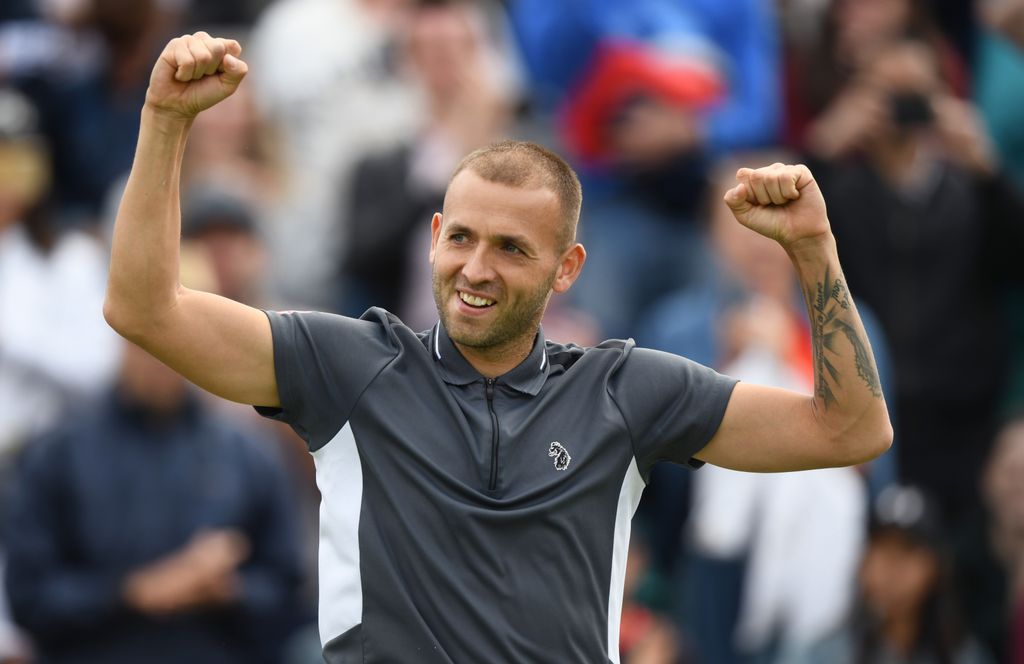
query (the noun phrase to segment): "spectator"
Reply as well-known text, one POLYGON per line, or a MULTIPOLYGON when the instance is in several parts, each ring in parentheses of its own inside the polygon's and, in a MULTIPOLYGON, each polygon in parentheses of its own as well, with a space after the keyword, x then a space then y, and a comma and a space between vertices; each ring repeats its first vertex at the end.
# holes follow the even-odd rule
POLYGON ((65 6, 75 12, 63 18, 74 32, 92 34, 94 50, 86 49, 83 60, 89 65, 82 69, 75 55, 30 71, 15 82, 33 98, 42 112, 43 128, 52 145, 55 176, 55 195, 61 224, 91 227, 96 224, 108 190, 131 166, 139 123, 138 109, 144 100, 150 66, 161 44, 174 29, 174 15, 156 0, 90 0, 65 6))
POLYGON ((265 292, 265 279, 267 260, 266 249, 260 237, 252 202, 243 186, 229 187, 223 184, 195 185, 185 200, 182 216, 182 235, 185 240, 202 249, 206 253, 215 281, 215 291, 222 296, 254 306, 269 306, 265 292))
MULTIPOLYGON (((974 64, 974 95, 995 148, 1008 173, 1020 189, 1024 190, 1024 126, 1019 122, 1018 113, 1024 102, 1024 0, 1006 0, 1001 2, 977 2, 975 9, 979 17, 974 64)), ((1004 400, 1007 412, 1024 408, 1024 310, 1024 289, 1019 286, 1009 294, 1007 306, 1012 327, 1011 339, 1016 340, 1009 363, 1009 386, 1004 400)))
POLYGON ((701 240, 693 224, 703 189, 706 157, 771 143, 776 137, 780 114, 777 30, 770 4, 759 0, 684 2, 680 0, 595 0, 555 4, 539 0, 515 0, 510 7, 535 96, 543 110, 557 115, 562 138, 577 156, 588 197, 583 212, 581 231, 593 259, 576 289, 580 304, 597 318, 607 336, 622 336, 632 331, 638 315, 658 297, 685 282, 697 280, 707 267, 701 240))
POLYGON ((280 157, 283 180, 281 198, 268 212, 268 243, 271 250, 272 280, 280 296, 290 302, 326 308, 336 308, 337 256, 345 255, 348 230, 349 183, 356 160, 368 151, 394 145, 409 137, 423 116, 422 102, 396 62, 396 33, 406 15, 408 0, 275 0, 260 17, 252 33, 246 56, 254 73, 250 81, 257 108, 280 141, 280 157), (300 43, 302 55, 296 58, 296 48, 300 43))
POLYGON ((0 89, 0 404, 0 466, 6 466, 6 460, 24 441, 54 423, 65 405, 74 398, 87 396, 107 388, 116 371, 120 346, 116 336, 103 321, 101 313, 106 277, 106 254, 95 239, 81 232, 59 233, 53 228, 49 195, 52 178, 48 147, 38 132, 35 110, 25 97, 8 89, 0 89))
POLYGON ((993 660, 970 634, 960 618, 960 611, 953 592, 951 561, 937 505, 916 487, 893 486, 880 495, 872 515, 871 535, 861 565, 859 579, 860 606, 845 628, 837 634, 821 642, 805 661, 835 664, 875 663, 898 664, 990 664, 993 660))
POLYGON ((1007 661, 1016 664, 1024 663, 1024 415, 1018 414, 1003 426, 998 436, 988 463, 983 487, 988 510, 991 544, 1005 571, 1010 613, 1010 656, 1007 661))
MULTIPOLYGON (((862 475, 850 467, 761 476, 708 466, 694 475, 682 594, 683 623, 691 633, 701 660, 725 663, 734 661, 785 662, 803 655, 807 648, 839 625, 852 604, 853 579, 864 538, 866 486, 862 475)), ((750 234, 732 218, 727 207, 714 197, 709 205, 709 237, 718 271, 705 284, 675 293, 655 308, 645 343, 704 362, 740 379, 807 392, 813 390, 813 369, 804 301, 789 258, 774 242, 750 234)), ((715 169, 715 182, 726 183, 737 168, 728 160, 715 169)), ((665 524, 680 501, 660 505, 661 513, 649 516, 652 522, 665 524)), ((871 337, 880 368, 885 368, 886 354, 877 333, 871 337)), ((786 156, 744 155, 743 163, 766 164, 786 156)), ((652 483, 677 479, 667 473, 652 479, 652 483)), ((861 311, 865 324, 872 333, 869 313, 861 311)))
MULTIPOLYGON (((274 148, 270 128, 256 108, 252 87, 243 86, 222 105, 215 106, 197 117, 194 122, 184 157, 182 169, 183 186, 186 191, 191 187, 208 185, 231 190, 240 190, 239 195, 250 201, 257 211, 272 209, 280 196, 281 176, 278 156, 274 148)), ((261 232, 265 230, 266 223, 258 214, 255 220, 261 232)), ((122 191, 118 190, 113 198, 119 201, 122 191)))
POLYGON ((457 0, 450 0, 413 6, 402 31, 403 54, 411 81, 422 90, 427 112, 414 137, 386 150, 370 151, 355 167, 350 209, 346 213, 350 232, 342 267, 344 312, 357 316, 370 306, 380 306, 394 312, 415 327, 428 327, 437 317, 429 287, 429 219, 441 206, 450 174, 464 154, 505 137, 510 131, 514 92, 502 87, 501 56, 491 44, 495 41, 487 31, 488 18, 479 4, 457 0))
POLYGON ((1001 580, 983 542, 979 480, 996 428, 1000 401, 1008 382, 1009 327, 1005 311, 1007 288, 1020 280, 1016 251, 1024 244, 1024 200, 1005 176, 973 106, 948 94, 934 53, 925 41, 903 40, 880 47, 826 112, 811 127, 809 146, 824 162, 812 165, 828 201, 833 231, 844 252, 844 267, 851 292, 876 312, 893 351, 894 388, 889 394, 896 434, 896 452, 902 481, 922 486, 937 498, 954 545, 955 572, 964 589, 964 601, 972 628, 998 656, 1006 632, 999 605, 1001 580))
POLYGON ((957 52, 939 29, 931 11, 933 4, 920 0, 836 0, 827 4, 815 30, 805 30, 805 34, 789 40, 786 69, 786 143, 795 146, 802 146, 808 126, 818 117, 853 80, 879 47, 898 39, 915 39, 927 43, 936 54, 941 75, 956 96, 965 96, 968 91, 966 67, 961 54, 957 52))
POLYGON ((924 42, 903 41, 881 48, 811 130, 811 146, 826 162, 814 166, 823 190, 829 198, 832 228, 844 251, 845 268, 851 291, 876 311, 893 350, 896 389, 893 394, 900 469, 905 479, 934 491, 948 516, 962 515, 978 504, 976 488, 981 466, 993 436, 995 411, 1006 377, 1007 326, 1002 309, 1003 286, 1016 274, 1014 248, 1024 243, 1024 203, 1005 179, 972 106, 947 94, 934 56, 924 42), (946 472, 952 463, 961 471, 946 472))
POLYGON ((181 377, 136 347, 128 345, 117 390, 96 407, 78 411, 61 428, 28 449, 10 506, 7 581, 14 617, 33 637, 41 659, 51 662, 277 662, 289 627, 294 626, 294 591, 300 577, 291 489, 272 455, 255 439, 209 413, 181 377))
MULTIPOLYGON (((247 188, 240 186, 228 187, 225 181, 193 186, 183 205, 184 259, 208 269, 212 290, 225 297, 256 307, 270 307, 274 304, 265 289, 267 252, 257 225, 254 201, 247 188)), ((303 589, 311 615, 315 610, 316 602, 315 583, 319 496, 315 483, 314 464, 304 441, 286 424, 261 417, 250 407, 201 393, 214 411, 235 422, 261 431, 280 448, 282 465, 290 476, 295 490, 296 504, 295 524, 302 537, 302 564, 307 573, 308 586, 303 589)), ((319 654, 318 639, 313 638, 319 654)))

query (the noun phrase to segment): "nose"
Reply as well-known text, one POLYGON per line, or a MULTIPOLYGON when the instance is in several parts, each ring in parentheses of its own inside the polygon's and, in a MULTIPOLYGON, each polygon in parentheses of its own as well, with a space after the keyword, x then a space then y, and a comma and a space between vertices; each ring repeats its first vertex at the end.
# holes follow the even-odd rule
POLYGON ((478 284, 490 282, 496 277, 488 257, 488 248, 481 244, 475 248, 466 261, 461 270, 462 275, 469 284, 478 284))

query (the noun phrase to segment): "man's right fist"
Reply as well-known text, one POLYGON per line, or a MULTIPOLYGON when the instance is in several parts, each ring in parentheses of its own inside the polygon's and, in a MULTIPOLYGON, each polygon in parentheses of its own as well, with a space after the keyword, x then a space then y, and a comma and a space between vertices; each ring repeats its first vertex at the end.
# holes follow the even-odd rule
POLYGON ((190 119, 233 93, 247 72, 247 66, 239 57, 242 48, 236 40, 215 38, 201 31, 191 35, 187 35, 173 39, 165 47, 153 69, 146 98, 146 105, 152 109, 190 119))

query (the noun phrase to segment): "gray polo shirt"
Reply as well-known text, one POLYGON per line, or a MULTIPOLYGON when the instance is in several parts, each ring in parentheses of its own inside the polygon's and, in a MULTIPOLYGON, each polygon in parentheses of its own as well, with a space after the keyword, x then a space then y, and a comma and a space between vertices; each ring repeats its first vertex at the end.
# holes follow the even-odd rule
POLYGON ((547 342, 540 331, 530 354, 518 367, 493 380, 484 379, 460 354, 441 325, 417 334, 384 310, 371 309, 359 320, 319 312, 270 313, 276 373, 282 408, 258 410, 290 424, 307 442, 315 460, 317 483, 322 495, 320 518, 320 635, 328 663, 619 662, 618 633, 630 523, 652 464, 662 460, 686 463, 710 440, 720 423, 735 381, 678 356, 634 347, 633 341, 609 341, 589 349, 547 342))

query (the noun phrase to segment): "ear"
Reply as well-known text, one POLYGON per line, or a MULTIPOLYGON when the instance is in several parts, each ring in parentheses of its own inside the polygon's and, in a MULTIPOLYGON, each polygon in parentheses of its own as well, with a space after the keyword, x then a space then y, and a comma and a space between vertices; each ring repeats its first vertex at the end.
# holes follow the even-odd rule
POLYGON ((586 259, 586 251, 582 244, 576 243, 564 253, 557 270, 555 279, 552 285, 552 290, 557 293, 562 293, 568 290, 579 276, 586 259))
POLYGON ((431 227, 431 243, 429 255, 430 264, 434 262, 435 251, 443 221, 441 213, 437 212, 432 216, 431 227))

